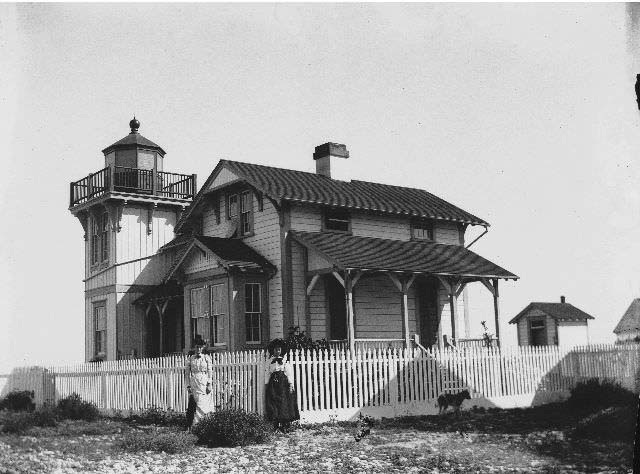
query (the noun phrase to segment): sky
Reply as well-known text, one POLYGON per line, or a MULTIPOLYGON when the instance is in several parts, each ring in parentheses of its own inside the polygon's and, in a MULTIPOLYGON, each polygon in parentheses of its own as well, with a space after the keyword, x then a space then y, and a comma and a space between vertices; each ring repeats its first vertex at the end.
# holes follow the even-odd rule
MULTIPOLYGON (((635 74, 640 71, 639 13, 622 4, 0 4, 0 199, 3 219, 0 234, 0 370, 32 363, 53 364, 82 361, 84 352, 83 230, 68 210, 68 184, 104 167, 100 150, 126 135, 133 113, 141 121, 140 133, 166 149, 165 170, 198 174, 200 185, 222 158, 314 172, 313 147, 328 141, 346 143, 351 158, 342 161, 335 176, 425 189, 490 222, 489 231, 471 249, 520 276, 520 281, 501 284, 502 335, 506 344, 516 344, 515 329, 506 323, 531 301, 559 301, 560 296, 593 316, 589 332, 593 342, 613 342, 613 328, 640 289, 640 118, 634 92, 635 74)), ((483 286, 470 284, 470 312, 480 334, 480 320, 493 320, 492 296, 483 286)), ((467 241, 482 233, 479 228, 469 230, 467 241)))

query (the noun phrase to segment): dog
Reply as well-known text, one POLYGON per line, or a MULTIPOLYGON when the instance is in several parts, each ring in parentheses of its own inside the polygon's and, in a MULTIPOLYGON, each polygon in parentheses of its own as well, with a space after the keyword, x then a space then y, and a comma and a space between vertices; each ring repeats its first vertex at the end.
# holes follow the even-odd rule
POLYGON ((371 433, 371 428, 373 424, 373 419, 367 416, 363 417, 360 413, 359 418, 356 434, 354 437, 356 442, 359 442, 363 438, 371 433))
POLYGON ((443 394, 439 396, 437 400, 439 409, 439 414, 444 413, 449 407, 453 408, 455 413, 459 416, 461 405, 465 399, 471 399, 469 391, 465 389, 462 391, 455 394, 443 394))

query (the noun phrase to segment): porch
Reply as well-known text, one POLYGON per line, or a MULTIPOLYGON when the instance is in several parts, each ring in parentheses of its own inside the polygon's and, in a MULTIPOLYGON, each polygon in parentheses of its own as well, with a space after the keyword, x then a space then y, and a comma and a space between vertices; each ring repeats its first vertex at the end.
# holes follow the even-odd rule
MULTIPOLYGON (((471 283, 480 283, 489 291, 493 299, 496 345, 500 345, 499 322, 499 279, 519 279, 516 275, 461 246, 441 244, 428 241, 405 241, 353 236, 348 234, 292 231, 290 235, 293 240, 304 247, 307 255, 306 290, 308 313, 307 327, 313 329, 323 318, 329 327, 327 331, 332 344, 354 350, 358 347, 384 348, 401 346, 426 348, 456 346, 461 337, 461 324, 469 324, 459 301, 466 286, 471 283)), ((478 341, 469 341, 468 346, 477 345, 478 341)))

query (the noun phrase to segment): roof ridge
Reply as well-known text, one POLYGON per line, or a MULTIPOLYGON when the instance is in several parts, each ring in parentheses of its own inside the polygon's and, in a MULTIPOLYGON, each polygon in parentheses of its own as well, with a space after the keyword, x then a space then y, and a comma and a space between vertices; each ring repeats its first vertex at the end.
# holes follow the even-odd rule
POLYGON ((316 177, 323 179, 328 179, 334 182, 343 183, 347 184, 352 181, 339 180, 315 173, 316 172, 298 170, 289 168, 278 167, 242 161, 223 159, 219 161, 233 164, 237 163, 240 164, 254 166, 267 169, 283 171, 288 171, 297 173, 301 173, 316 177))

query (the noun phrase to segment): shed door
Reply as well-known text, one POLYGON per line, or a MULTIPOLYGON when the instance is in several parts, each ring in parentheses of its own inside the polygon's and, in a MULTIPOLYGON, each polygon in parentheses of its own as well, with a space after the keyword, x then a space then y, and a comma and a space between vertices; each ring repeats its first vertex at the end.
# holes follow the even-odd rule
POLYGON ((546 324, 544 319, 532 319, 529 321, 530 329, 530 345, 535 346, 544 346, 548 345, 547 336, 546 324))

